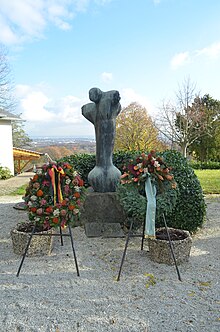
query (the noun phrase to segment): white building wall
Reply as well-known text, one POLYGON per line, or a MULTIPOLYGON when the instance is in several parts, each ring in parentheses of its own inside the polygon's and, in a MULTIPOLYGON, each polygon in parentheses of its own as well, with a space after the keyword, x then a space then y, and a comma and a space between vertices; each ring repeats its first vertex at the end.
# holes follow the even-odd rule
POLYGON ((13 149, 12 130, 11 121, 9 120, 1 120, 0 118, 0 166, 4 167, 8 167, 13 175, 14 175, 14 168, 13 153, 13 149))

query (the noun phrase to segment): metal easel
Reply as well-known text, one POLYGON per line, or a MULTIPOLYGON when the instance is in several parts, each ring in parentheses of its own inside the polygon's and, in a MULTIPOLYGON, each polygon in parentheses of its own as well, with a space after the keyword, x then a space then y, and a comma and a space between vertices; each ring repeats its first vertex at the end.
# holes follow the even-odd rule
POLYGON ((62 234, 62 229, 60 226, 60 232, 58 233, 47 234, 45 233, 36 233, 36 224, 35 224, 30 235, 29 239, 27 244, 18 269, 16 276, 19 277, 20 272, 26 256, 33 236, 60 236, 61 242, 61 246, 63 246, 63 236, 69 236, 71 240, 71 244, 74 258, 75 265, 77 273, 77 276, 80 276, 79 271, 76 254, 75 251, 72 232, 70 225, 68 225, 69 234, 63 233, 62 234))
MULTIPOLYGON (((128 246, 129 241, 131 237, 141 237, 141 250, 143 250, 145 235, 145 221, 143 224, 143 229, 142 234, 132 234, 133 222, 133 220, 132 220, 126 239, 124 251, 122 257, 118 275, 117 277, 117 281, 119 281, 121 276, 122 268, 125 258, 128 246)), ((165 226, 168 238, 170 248, 172 257, 174 262, 175 266, 179 281, 182 281, 178 267, 176 259, 174 252, 173 245, 170 236, 166 221, 164 214, 163 215, 163 219, 165 226)))

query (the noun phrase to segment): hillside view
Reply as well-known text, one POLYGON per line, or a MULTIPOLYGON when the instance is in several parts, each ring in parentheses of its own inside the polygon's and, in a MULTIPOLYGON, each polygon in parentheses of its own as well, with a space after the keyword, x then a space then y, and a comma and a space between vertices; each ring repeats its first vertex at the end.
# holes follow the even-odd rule
MULTIPOLYGON (((90 138, 84 138, 62 137, 39 137, 37 138, 32 138, 30 145, 25 147, 26 149, 44 153, 46 153, 54 160, 60 159, 65 156, 71 155, 75 153, 95 153, 95 148, 96 144, 94 139, 90 138)), ((42 163, 42 157, 39 161, 39 163, 42 163)))

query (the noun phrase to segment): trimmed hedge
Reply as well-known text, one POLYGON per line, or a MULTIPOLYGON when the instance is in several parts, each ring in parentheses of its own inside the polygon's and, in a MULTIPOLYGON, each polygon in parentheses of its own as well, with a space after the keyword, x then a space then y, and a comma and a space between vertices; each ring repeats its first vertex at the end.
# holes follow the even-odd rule
POLYGON ((199 170, 208 169, 220 169, 220 162, 211 161, 205 162, 198 162, 192 161, 189 163, 192 168, 195 169, 201 169, 199 170))
MULTIPOLYGON (((160 154, 168 165, 172 167, 172 172, 177 183, 178 187, 177 203, 173 212, 166 214, 166 220, 169 227, 184 229, 194 233, 200 226, 201 228, 205 215, 205 202, 200 183, 193 169, 184 157, 179 152, 168 150, 160 154)), ((89 185, 87 180, 89 171, 95 166, 95 155, 83 154, 74 155, 62 158, 62 161, 66 161, 73 165, 76 170, 78 171, 85 182, 85 185, 89 185)), ((138 153, 133 151, 127 152, 121 151, 113 154, 113 164, 123 173, 123 164, 138 153)), ((134 209, 133 213, 131 208, 129 217, 133 216, 143 222, 143 206, 144 202, 143 199, 136 199, 133 203, 134 209), (140 201, 140 207, 137 206, 140 201), (140 208, 140 214, 138 210, 140 208)), ((165 226, 162 220, 158 218, 156 226, 158 227, 165 226)), ((127 199, 131 200, 133 198, 131 194, 127 193, 127 199)))
MULTIPOLYGON (((178 152, 169 150, 162 153, 163 158, 164 158, 168 165, 172 165, 172 172, 177 183, 179 191, 177 202, 175 209, 172 213, 167 215, 166 218, 168 226, 176 228, 183 229, 187 230, 191 232, 195 232, 198 228, 202 226, 205 216, 206 209, 205 202, 201 186, 199 181, 192 168, 188 163, 186 159, 178 152)), ((160 226, 164 226, 162 222, 160 226)))

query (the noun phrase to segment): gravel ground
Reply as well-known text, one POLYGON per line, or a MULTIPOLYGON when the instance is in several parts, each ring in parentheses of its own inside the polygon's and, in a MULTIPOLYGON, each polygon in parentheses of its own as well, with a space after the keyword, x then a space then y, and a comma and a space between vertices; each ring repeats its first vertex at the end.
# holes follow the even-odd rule
POLYGON ((31 172, 26 172, 22 173, 9 179, 5 180, 0 179, 0 196, 5 195, 9 195, 19 188, 23 185, 28 185, 30 178, 32 178, 33 177, 35 173, 31 172))
POLYGON ((13 209, 14 203, 21 201, 21 197, 1 196, 0 201, 0 293, 1 300, 0 313, 0 332, 36 332, 75 332, 88 331, 105 332, 109 331, 118 332, 159 332, 220 331, 220 260, 219 256, 220 250, 219 238, 220 234, 220 222, 219 218, 220 204, 220 196, 206 199, 207 203, 208 219, 203 229, 193 237, 193 246, 189 262, 179 266, 180 271, 183 282, 179 281, 174 267, 155 263, 150 261, 146 243, 144 251, 140 252, 140 238, 133 238, 129 244, 128 250, 119 283, 116 279, 124 247, 125 240, 120 238, 109 239, 95 238, 87 238, 82 227, 73 228, 74 242, 81 276, 77 277, 69 238, 64 238, 64 246, 60 247, 59 238, 53 238, 53 250, 50 256, 26 257, 19 278, 16 274, 21 258, 13 253, 10 231, 17 222, 27 219, 26 212, 13 209), (156 284, 150 285, 148 274, 152 274, 156 284))

